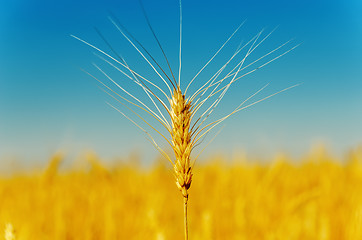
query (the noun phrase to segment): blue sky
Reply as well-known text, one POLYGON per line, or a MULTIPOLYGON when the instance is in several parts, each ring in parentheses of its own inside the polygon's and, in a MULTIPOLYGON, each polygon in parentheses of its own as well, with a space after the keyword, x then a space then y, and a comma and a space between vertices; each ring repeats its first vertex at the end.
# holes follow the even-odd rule
MULTIPOLYGON (((214 1, 185 1, 183 3, 183 43, 182 82, 187 83, 208 60, 242 21, 247 21, 220 55, 196 81, 195 87, 220 68, 242 40, 248 40, 264 27, 266 34, 277 26, 277 30, 249 58, 256 59, 286 41, 294 39, 289 48, 301 42, 299 47, 267 66, 236 82, 215 112, 214 119, 223 116, 251 94, 267 83, 271 84, 256 100, 295 84, 302 83, 299 87, 290 90, 235 115, 223 123, 221 132, 202 155, 207 156, 221 152, 228 154, 242 149, 258 156, 269 157, 280 151, 285 151, 296 157, 308 151, 313 144, 323 142, 336 154, 342 154, 362 143, 362 5, 360 0, 334 1, 289 1, 279 0, 238 1, 234 0, 214 1)), ((22 161, 43 161, 58 149, 76 155, 90 148, 104 158, 123 157, 138 150, 144 159, 154 159, 158 154, 139 129, 105 103, 110 102, 121 109, 120 105, 99 89, 97 82, 80 70, 80 68, 101 77, 92 63, 97 63, 122 81, 124 87, 137 93, 137 89, 123 79, 93 54, 93 50, 70 36, 74 34, 110 52, 93 27, 99 28, 115 48, 140 72, 158 81, 133 48, 122 37, 108 19, 110 11, 117 16, 130 32, 165 66, 158 48, 148 28, 138 1, 64 1, 56 2, 36 0, 32 1, 16 0, 0 2, 0 158, 16 157, 22 161)), ((178 66, 178 1, 144 0, 145 9, 175 72, 178 66)), ((217 130, 204 140, 201 150, 217 130)))

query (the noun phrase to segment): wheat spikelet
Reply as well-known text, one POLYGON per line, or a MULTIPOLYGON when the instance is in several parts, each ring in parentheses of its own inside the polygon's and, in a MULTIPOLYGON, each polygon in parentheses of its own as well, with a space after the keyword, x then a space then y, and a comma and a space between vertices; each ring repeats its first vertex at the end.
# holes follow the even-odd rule
POLYGON ((175 154, 176 160, 174 167, 175 174, 176 178, 176 184, 179 189, 184 197, 184 198, 188 199, 188 190, 190 187, 192 179, 192 170, 190 164, 190 156, 192 148, 191 135, 190 129, 191 119, 191 102, 188 101, 182 93, 181 90, 178 89, 174 91, 172 98, 170 102, 170 113, 172 125, 172 140, 173 150, 175 154))

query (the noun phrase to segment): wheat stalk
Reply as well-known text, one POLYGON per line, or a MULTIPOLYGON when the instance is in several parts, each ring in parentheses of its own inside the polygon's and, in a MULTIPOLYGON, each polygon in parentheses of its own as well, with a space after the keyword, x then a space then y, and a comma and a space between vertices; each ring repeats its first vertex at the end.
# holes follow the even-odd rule
POLYGON ((189 195, 188 191, 191 185, 193 164, 204 149, 191 161, 191 155, 192 151, 210 131, 232 115, 242 110, 298 85, 291 86, 248 104, 246 103, 266 88, 268 84, 264 86, 239 104, 232 112, 221 118, 208 123, 206 122, 232 85, 237 81, 276 60, 297 47, 298 45, 289 48, 269 59, 268 58, 291 42, 290 40, 276 47, 264 55, 246 65, 247 58, 273 33, 275 29, 263 37, 263 29, 243 45, 240 45, 226 63, 208 80, 198 89, 191 94, 188 94, 191 85, 198 76, 223 49, 232 37, 237 33, 244 23, 243 21, 194 77, 189 82, 186 88, 182 88, 181 76, 182 24, 182 6, 180 1, 180 26, 178 79, 176 79, 166 55, 151 25, 141 1, 141 6, 148 25, 167 63, 169 75, 161 66, 152 55, 120 22, 113 14, 109 19, 119 32, 132 46, 158 76, 161 80, 166 89, 143 76, 128 64, 124 58, 117 52, 98 29, 96 30, 101 38, 109 47, 113 55, 78 37, 70 35, 89 46, 98 52, 97 56, 104 62, 117 70, 127 79, 140 88, 146 97, 150 100, 150 104, 146 104, 123 87, 96 64, 93 65, 113 84, 122 92, 116 92, 113 88, 88 72, 83 70, 101 84, 103 90, 124 107, 137 117, 139 121, 135 120, 115 106, 109 103, 108 104, 123 115, 145 133, 150 141, 155 147, 173 166, 177 187, 181 191, 184 201, 184 221, 185 239, 188 239, 187 207, 189 195), (146 125, 165 140, 173 150, 175 157, 175 161, 159 146, 152 135, 142 124, 146 125), (148 114, 166 130, 166 134, 144 117, 142 113, 148 114), (223 71, 234 62, 234 67, 226 75, 223 71), (206 110, 200 111, 205 105, 209 104, 206 110), (256 64, 260 65, 252 68, 256 64), (166 137, 167 134, 172 138, 166 137), (240 54, 245 51, 244 55, 240 54))

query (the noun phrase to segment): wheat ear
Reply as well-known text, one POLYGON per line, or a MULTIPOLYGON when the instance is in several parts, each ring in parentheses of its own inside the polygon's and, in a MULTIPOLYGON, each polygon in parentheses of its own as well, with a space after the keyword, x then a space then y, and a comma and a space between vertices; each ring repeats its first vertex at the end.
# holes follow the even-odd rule
POLYGON ((272 58, 272 54, 286 45, 289 41, 275 48, 266 54, 247 64, 246 60, 271 34, 274 30, 262 38, 263 29, 242 46, 241 42, 234 54, 229 59, 210 79, 203 82, 202 86, 190 94, 192 84, 199 75, 215 58, 238 31, 244 23, 243 21, 193 78, 189 82, 185 88, 181 88, 181 82, 182 8, 180 0, 180 28, 179 63, 178 79, 175 78, 165 52, 151 25, 141 0, 139 0, 148 26, 162 53, 171 74, 167 73, 151 54, 120 22, 114 15, 109 19, 122 36, 138 53, 160 79, 166 91, 158 84, 154 83, 143 76, 130 66, 122 56, 116 52, 99 30, 97 32, 113 53, 115 57, 80 38, 73 35, 72 36, 95 50, 100 54, 99 58, 121 73, 134 84, 139 87, 152 103, 145 104, 137 97, 121 86, 96 64, 93 65, 122 92, 118 94, 113 88, 86 71, 85 72, 100 83, 104 91, 138 118, 139 122, 145 124, 167 142, 173 150, 175 155, 175 160, 171 160, 170 156, 160 147, 149 132, 129 116, 114 106, 109 104, 144 132, 155 147, 173 166, 176 184, 182 194, 184 202, 184 224, 185 240, 188 240, 188 221, 187 214, 188 208, 189 190, 192 180, 192 172, 194 164, 199 155, 191 161, 191 152, 212 129, 234 114, 242 110, 296 86, 291 86, 248 104, 247 103, 265 88, 268 84, 260 89, 240 103, 232 112, 223 117, 211 122, 206 122, 232 85, 240 79, 260 69, 295 49, 298 45, 285 50, 272 58), (170 139, 156 126, 152 124, 140 114, 149 114, 171 137, 170 139), (226 67, 235 64, 228 73, 224 73, 226 67), (241 57, 243 48, 246 53, 241 57), (200 112, 203 105, 205 109, 200 112), (256 62, 259 66, 255 67, 256 62))
POLYGON ((190 162, 190 158, 192 147, 191 134, 190 130, 191 120, 191 102, 186 99, 184 93, 183 95, 180 89, 176 89, 173 93, 172 99, 170 101, 170 112, 172 127, 172 134, 171 132, 173 150, 176 157, 176 160, 174 166, 174 171, 176 180, 176 184, 178 188, 181 192, 183 196, 184 200, 184 217, 185 239, 188 239, 187 211, 188 195, 188 190, 190 187, 192 179, 192 170, 190 162))
POLYGON ((170 102, 171 111, 170 111, 172 126, 172 139, 173 149, 176 157, 176 161, 174 165, 174 169, 176 178, 176 184, 179 189, 184 197, 184 198, 188 199, 188 189, 190 188, 192 177, 192 171, 190 163, 190 156, 192 147, 190 127, 191 119, 191 102, 188 101, 182 93, 181 90, 178 89, 174 91, 173 96, 170 102))

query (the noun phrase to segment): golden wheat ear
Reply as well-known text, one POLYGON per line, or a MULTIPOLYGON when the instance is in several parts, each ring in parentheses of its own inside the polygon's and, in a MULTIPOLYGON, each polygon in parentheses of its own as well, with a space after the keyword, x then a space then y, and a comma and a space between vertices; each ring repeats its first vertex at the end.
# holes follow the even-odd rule
POLYGON ((276 47, 262 56, 247 64, 248 58, 259 46, 271 36, 275 29, 264 35, 264 29, 258 32, 244 44, 240 44, 226 62, 213 74, 211 78, 205 81, 190 94, 191 86, 195 84, 195 80, 218 55, 246 22, 241 23, 188 83, 186 87, 182 87, 181 75, 182 61, 182 4, 179 0, 179 55, 178 78, 176 79, 164 50, 151 24, 141 0, 139 0, 147 24, 160 50, 167 65, 164 70, 161 65, 145 47, 124 27, 116 16, 112 14, 109 19, 119 33, 131 46, 157 76, 162 84, 156 83, 156 79, 150 80, 136 71, 134 67, 130 66, 122 55, 115 51, 100 31, 96 29, 97 33, 109 48, 115 57, 92 44, 78 37, 70 35, 92 48, 97 52, 96 56, 109 66, 117 70, 125 79, 139 88, 149 102, 148 104, 122 86, 123 84, 113 78, 97 64, 92 65, 110 82, 111 86, 84 70, 82 70, 99 82, 103 90, 128 111, 139 120, 134 120, 131 116, 108 102, 108 104, 120 113, 146 134, 147 138, 153 145, 173 166, 176 184, 184 199, 184 223, 185 239, 188 239, 187 205, 189 197, 189 191, 192 181, 194 163, 200 154, 191 162, 191 154, 193 150, 211 130, 234 114, 257 103, 297 86, 297 85, 286 88, 248 104, 247 103, 269 85, 264 86, 239 104, 232 112, 219 119, 209 122, 209 118, 233 84, 242 78, 266 66, 283 56, 297 47, 297 45, 282 51, 292 41, 290 40, 276 47), (172 149, 175 156, 174 160, 159 146, 152 134, 156 133, 162 137, 172 149), (152 129, 152 133, 145 129, 152 129), (151 120, 145 116, 151 116, 151 120), (227 73, 226 70, 232 68, 227 73))
POLYGON ((188 101, 182 93, 181 90, 176 90, 174 93, 170 103, 170 107, 171 109, 170 113, 172 125, 172 133, 171 133, 173 149, 176 157, 176 161, 174 167, 175 174, 176 178, 176 185, 180 190, 184 198, 188 198, 188 189, 190 188, 192 177, 192 171, 190 163, 190 159, 191 151, 193 147, 191 139, 190 124, 191 126, 191 102, 188 101))

